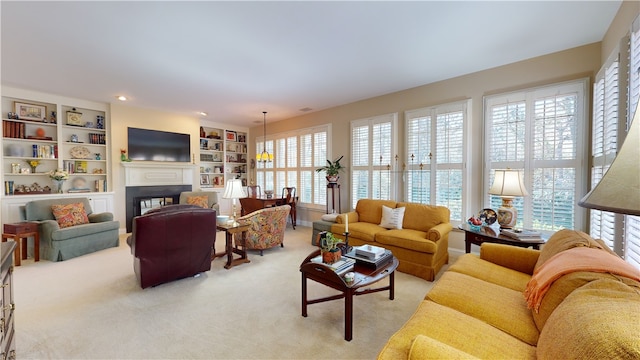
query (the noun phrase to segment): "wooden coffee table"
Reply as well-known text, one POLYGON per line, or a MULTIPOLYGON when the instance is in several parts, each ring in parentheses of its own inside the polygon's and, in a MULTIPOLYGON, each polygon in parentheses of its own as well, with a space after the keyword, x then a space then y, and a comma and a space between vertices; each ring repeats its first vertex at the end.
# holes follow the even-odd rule
POLYGON ((353 321, 353 300, 354 296, 389 290, 389 299, 394 300, 394 273, 398 266, 398 259, 393 256, 393 260, 386 265, 376 270, 357 264, 351 271, 355 273, 354 281, 348 284, 343 278, 326 265, 319 263, 311 262, 311 259, 321 254, 319 249, 312 253, 304 260, 300 266, 300 270, 302 275, 302 316, 307 318, 307 305, 345 298, 345 340, 352 341, 353 321), (337 290, 342 294, 310 300, 307 297, 307 278, 337 290), (381 280, 389 276, 389 285, 382 287, 371 289, 364 289, 364 288, 381 280))
POLYGON ((465 232, 465 252, 470 253, 472 243, 479 246, 484 242, 504 244, 521 247, 531 247, 534 249, 539 250, 541 245, 545 243, 545 238, 524 240, 514 239, 510 237, 496 233, 492 228, 482 227, 479 232, 471 229, 470 225, 466 223, 461 223, 458 228, 465 232))

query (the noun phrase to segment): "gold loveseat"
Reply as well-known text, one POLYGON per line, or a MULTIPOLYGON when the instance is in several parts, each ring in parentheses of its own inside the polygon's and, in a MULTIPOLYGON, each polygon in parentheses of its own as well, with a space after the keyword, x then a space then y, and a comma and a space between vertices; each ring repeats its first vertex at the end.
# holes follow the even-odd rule
POLYGON ((453 227, 449 221, 450 211, 446 207, 404 202, 398 202, 383 200, 362 199, 358 201, 355 211, 339 215, 336 219, 336 223, 331 226, 331 233, 344 240, 345 224, 345 216, 348 216, 349 236, 349 245, 356 246, 367 244, 383 247, 392 251, 399 261, 398 271, 408 273, 432 281, 444 264, 448 263, 448 236, 453 227), (388 229, 379 225, 382 219, 382 205, 395 209, 405 207, 402 229, 388 229))
POLYGON ((428 293, 412 317, 390 339, 379 354, 378 359, 473 359, 477 358, 496 359, 640 359, 640 282, 628 277, 607 272, 597 272, 584 269, 592 267, 594 256, 606 264, 626 267, 637 277, 640 272, 613 254, 602 242, 594 240, 584 233, 571 230, 561 230, 553 235, 541 251, 498 244, 482 243, 479 257, 473 254, 464 254, 447 270, 428 293), (571 262, 574 267, 577 261, 581 267, 579 271, 558 272, 542 297, 537 311, 530 309, 524 294, 535 270, 534 280, 551 268, 551 263, 564 265, 571 262), (566 262, 569 253, 575 257, 566 262), (591 254, 583 257, 585 251, 591 254))

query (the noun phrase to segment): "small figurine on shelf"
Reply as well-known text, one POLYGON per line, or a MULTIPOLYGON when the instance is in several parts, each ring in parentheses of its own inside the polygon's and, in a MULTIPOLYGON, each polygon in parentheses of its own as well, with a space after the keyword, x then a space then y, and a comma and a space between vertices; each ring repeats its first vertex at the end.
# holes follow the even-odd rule
POLYGON ((99 153, 95 153, 95 160, 101 160, 101 154, 99 153))
POLYGON ((51 111, 50 122, 55 124, 57 121, 57 112, 55 111, 51 111))

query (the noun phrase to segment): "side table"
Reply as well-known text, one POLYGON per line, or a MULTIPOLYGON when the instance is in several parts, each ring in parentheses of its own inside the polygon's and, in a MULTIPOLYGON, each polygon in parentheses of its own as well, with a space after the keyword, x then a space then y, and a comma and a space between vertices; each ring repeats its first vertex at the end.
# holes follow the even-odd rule
POLYGON ((473 231, 467 222, 459 225, 459 229, 465 231, 465 252, 470 253, 472 243, 479 246, 484 242, 504 244, 521 247, 531 247, 536 250, 540 250, 540 245, 544 244, 546 240, 542 238, 538 239, 521 240, 512 238, 495 232, 493 229, 487 227, 483 227, 478 231, 473 231))
POLYGON ((225 237, 226 241, 225 246, 225 254, 216 254, 212 256, 212 260, 223 255, 227 254, 227 262, 224 267, 228 269, 234 266, 244 263, 249 263, 250 261, 248 258, 246 248, 246 232, 250 229, 250 224, 246 223, 241 223, 233 222, 235 223, 223 224, 217 224, 217 230, 225 232, 225 237), (233 246, 233 236, 235 235, 241 237, 241 250, 233 246), (239 254, 240 258, 234 259, 233 255, 234 253, 239 254))
POLYGON ((21 222, 17 223, 5 224, 3 229, 2 238, 2 242, 4 242, 8 239, 13 239, 16 243, 16 249, 14 253, 14 258, 15 266, 21 266, 21 259, 27 259, 28 237, 34 237, 34 261, 38 263, 40 256, 40 245, 38 229, 38 223, 34 222, 21 222))

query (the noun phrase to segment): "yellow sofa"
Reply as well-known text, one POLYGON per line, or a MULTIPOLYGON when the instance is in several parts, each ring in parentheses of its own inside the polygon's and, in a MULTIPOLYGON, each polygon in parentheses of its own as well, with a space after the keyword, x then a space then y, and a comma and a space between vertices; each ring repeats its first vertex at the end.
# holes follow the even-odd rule
POLYGON ((349 245, 358 246, 366 244, 383 247, 392 251, 399 261, 398 271, 408 273, 432 281, 444 264, 448 263, 448 237, 452 228, 449 209, 442 206, 433 206, 414 203, 367 199, 358 200, 355 211, 339 215, 336 219, 336 223, 331 226, 331 233, 344 240, 345 224, 345 217, 348 216, 349 236, 349 245), (404 217, 402 223, 402 229, 387 229, 379 225, 382 219, 382 205, 393 209, 404 207, 404 217))
POLYGON ((429 292, 412 317, 389 340, 379 354, 378 359, 598 359, 640 359, 640 282, 630 278, 605 272, 581 271, 569 272, 554 280, 543 297, 537 312, 528 308, 524 293, 532 274, 555 255, 575 247, 588 247, 598 249, 595 253, 597 257, 605 257, 606 263, 622 261, 612 257, 609 249, 600 241, 594 240, 584 233, 571 230, 561 230, 553 235, 541 251, 498 244, 482 243, 480 255, 464 254, 447 270, 429 292))

